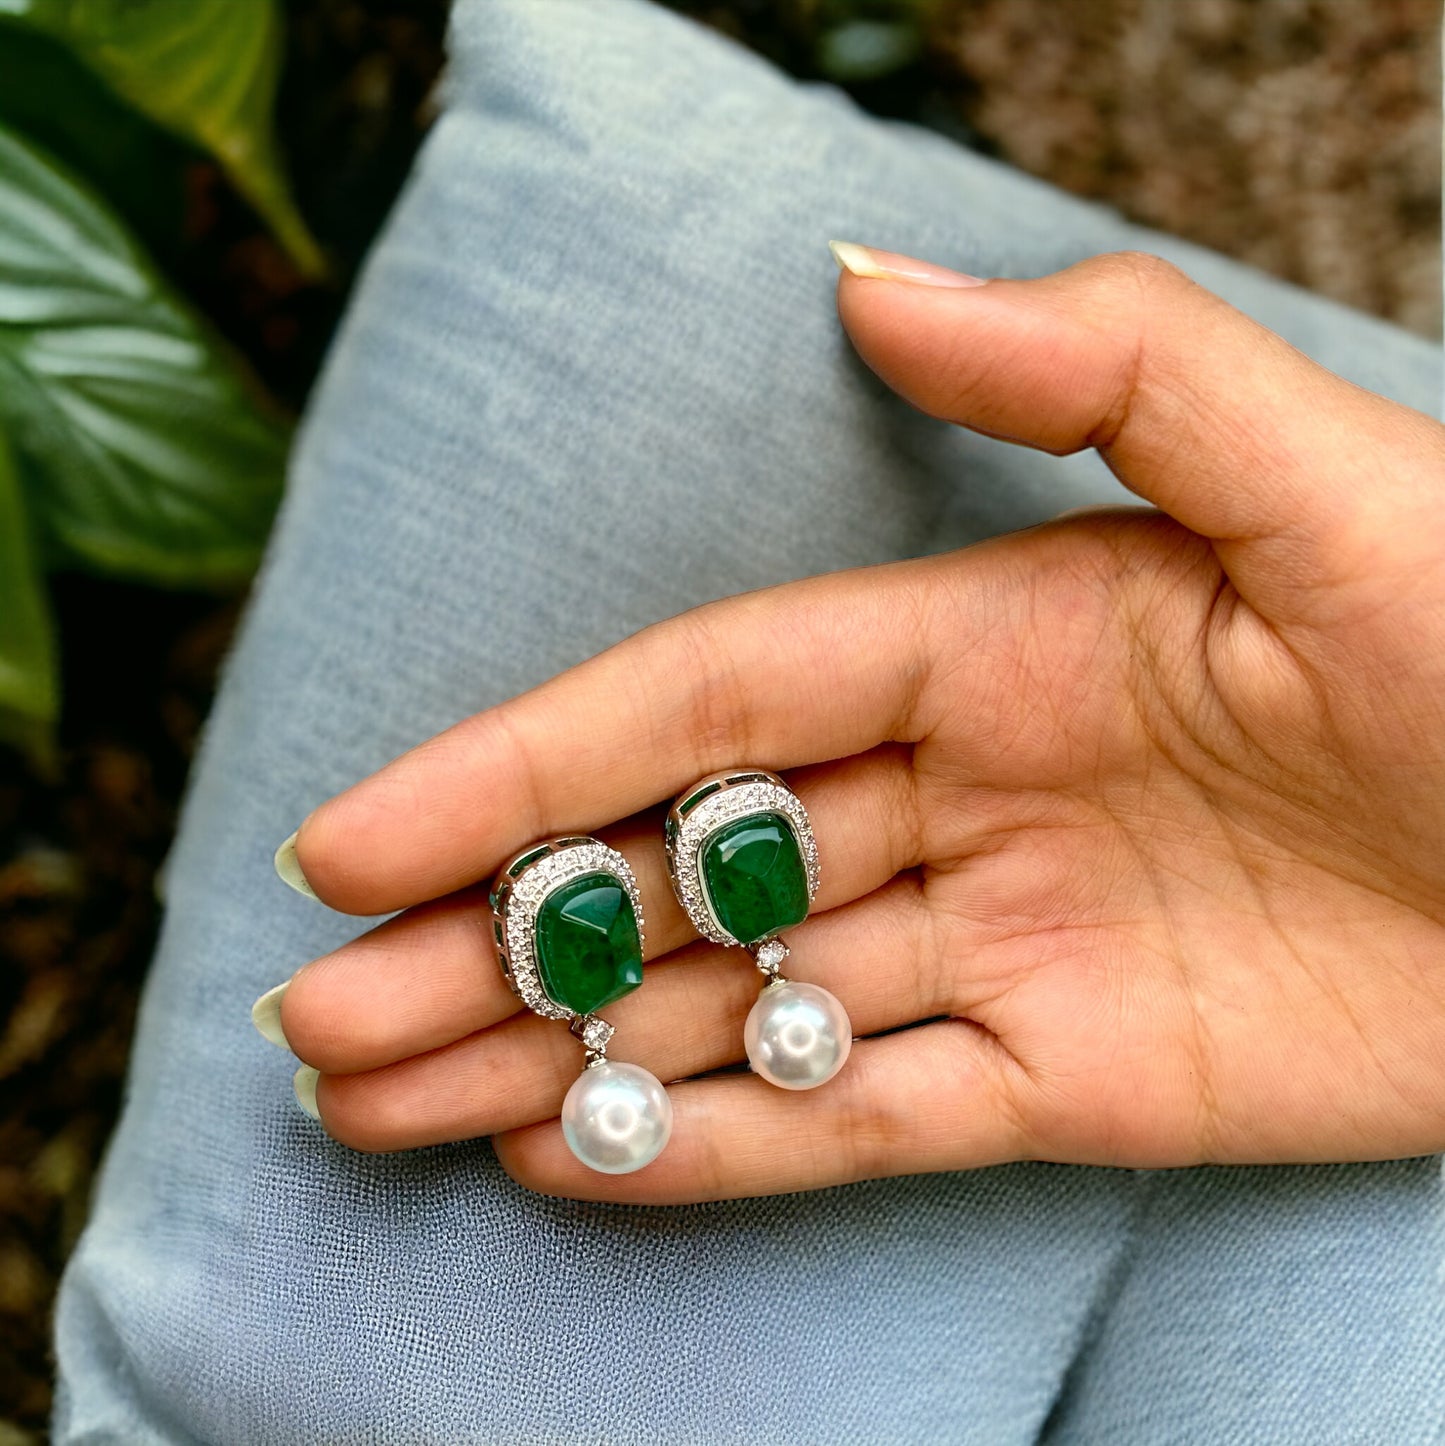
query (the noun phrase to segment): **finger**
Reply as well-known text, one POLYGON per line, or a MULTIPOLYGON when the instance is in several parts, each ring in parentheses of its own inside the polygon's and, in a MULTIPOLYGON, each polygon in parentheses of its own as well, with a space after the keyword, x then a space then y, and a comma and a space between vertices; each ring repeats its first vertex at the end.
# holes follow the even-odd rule
POLYGON ((466 720, 324 804, 305 821, 296 840, 296 859, 316 894, 338 910, 386 913, 475 883, 531 840, 590 831, 668 798, 710 771, 737 766, 785 768, 851 756, 885 741, 916 741, 923 729, 915 707, 929 672, 928 580, 933 560, 817 578, 717 603, 650 628, 527 694, 466 720))
MULTIPOLYGON (((282 1026, 287 1043, 302 1060, 327 1073, 355 1073, 432 1051, 500 1022, 522 1008, 498 969, 484 886, 409 910, 301 969, 293 978, 282 1001, 282 1026)), ((909 750, 891 745, 854 759, 798 771, 789 780, 809 811, 823 860, 815 911, 828 910, 872 892, 898 872, 920 863, 920 842, 909 750)), ((635 871, 646 907, 645 954, 653 960, 697 938, 668 881, 659 819, 646 816, 602 832, 603 839, 624 854, 635 871)))
MULTIPOLYGON (((369 1151, 406 1149, 509 1129, 555 1116, 582 1063, 582 1048, 558 1023, 523 1014, 436 1052, 362 1074, 323 1076, 317 1096, 326 1130, 344 1143, 369 1151)), ((784 968, 788 977, 824 985, 847 1008, 855 1035, 899 1027, 949 1011, 952 989, 940 968, 917 873, 897 878, 878 894, 810 919, 788 938, 793 952, 784 968)), ((650 970, 646 986, 607 1010, 618 1030, 610 1052, 669 1081, 741 1062, 744 1021, 761 988, 761 976, 740 952, 701 942, 670 956, 650 970)))
POLYGON ((1126 253, 1096 257, 1039 280, 993 280, 978 286, 949 286, 841 275, 838 296, 841 319, 863 358, 888 384, 925 411, 995 436, 1059 454, 1096 446, 1125 485, 1212 540, 1237 588, 1260 610, 1279 620, 1321 621, 1320 588, 1354 582, 1373 587, 1394 585, 1381 577, 1381 539, 1434 553, 1445 432, 1434 420, 1342 380, 1157 257, 1126 253))
POLYGON ((589 1170, 570 1154, 556 1120, 496 1135, 493 1145, 507 1173, 530 1190, 569 1198, 655 1204, 678 1204, 795 1192, 879 1177, 978 1167, 1026 1157, 1029 1147, 1014 1106, 1016 1066, 991 1034, 965 1020, 951 1019, 856 1044, 842 1073, 820 1089, 796 1094, 780 1090, 749 1074, 686 1082, 669 1088, 675 1118, 668 1146, 654 1162, 631 1175, 608 1176, 589 1170))

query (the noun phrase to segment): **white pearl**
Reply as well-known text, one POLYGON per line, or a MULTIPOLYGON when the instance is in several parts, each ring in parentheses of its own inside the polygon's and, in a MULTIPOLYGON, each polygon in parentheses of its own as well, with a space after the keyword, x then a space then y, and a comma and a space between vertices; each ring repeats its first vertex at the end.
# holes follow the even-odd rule
POLYGON ((745 1025, 744 1042, 753 1071, 771 1083, 785 1089, 800 1090, 821 1086, 837 1074, 848 1057, 852 1041, 850 1020, 840 1001, 825 989, 796 980, 767 985, 750 1011, 745 1025))
POLYGON ((673 1115, 671 1103, 661 1083, 649 1072, 634 1064, 606 1061, 584 1069, 565 1096, 561 1116, 564 1138, 575 1156, 584 1164, 597 1171, 610 1174, 631 1173, 655 1159, 669 1140, 673 1115))

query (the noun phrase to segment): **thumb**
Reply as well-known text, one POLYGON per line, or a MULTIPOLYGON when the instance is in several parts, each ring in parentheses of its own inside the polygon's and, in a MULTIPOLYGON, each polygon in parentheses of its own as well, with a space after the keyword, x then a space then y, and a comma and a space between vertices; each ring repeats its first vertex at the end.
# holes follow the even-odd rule
POLYGON ((1098 256, 1039 280, 976 280, 905 258, 838 242, 840 318, 861 355, 886 383, 926 412, 1003 439, 1060 454, 1095 446, 1124 485, 1214 543, 1222 563, 1245 600, 1277 622, 1321 625, 1340 613, 1339 588, 1379 589, 1394 575, 1439 557, 1438 525, 1445 432, 1434 420, 1342 380, 1157 257, 1133 252, 1098 256))

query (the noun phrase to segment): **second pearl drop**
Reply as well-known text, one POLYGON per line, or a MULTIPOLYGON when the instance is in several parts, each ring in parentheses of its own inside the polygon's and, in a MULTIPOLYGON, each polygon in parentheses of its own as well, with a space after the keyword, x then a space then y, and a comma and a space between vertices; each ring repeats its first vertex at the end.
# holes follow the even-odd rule
POLYGON ((852 1047, 851 1025, 847 1012, 835 996, 818 986, 796 981, 771 983, 763 989, 748 1015, 744 1032, 745 1049, 754 1072, 778 1087, 794 1090, 812 1089, 827 1082, 841 1070, 852 1047))

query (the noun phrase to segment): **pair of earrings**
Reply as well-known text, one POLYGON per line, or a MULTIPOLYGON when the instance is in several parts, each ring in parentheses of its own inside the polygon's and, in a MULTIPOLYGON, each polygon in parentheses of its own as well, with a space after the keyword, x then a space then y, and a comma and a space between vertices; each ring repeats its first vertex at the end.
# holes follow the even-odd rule
MULTIPOLYGON (((624 856, 592 837, 563 837, 529 847, 512 858, 498 874, 490 894, 494 938, 503 975, 525 1005, 540 1016, 567 1020, 586 1049, 583 1071, 565 1096, 561 1117, 566 1144, 583 1164, 606 1174, 630 1173, 653 1161, 665 1146, 671 1131, 672 1108, 661 1082, 639 1066, 611 1061, 605 1052, 615 1029, 595 1012, 642 984, 643 921, 638 884, 624 856)), ((666 857, 673 890, 698 933, 716 943, 747 948, 766 982, 744 1025, 744 1043, 751 1066, 762 1078, 785 1089, 812 1089, 841 1070, 851 1048, 851 1025, 841 1002, 823 988, 785 978, 780 969, 789 952, 779 933, 805 919, 818 888, 817 847, 803 802, 775 775, 759 769, 734 769, 703 778, 675 800, 665 822, 666 857)))

